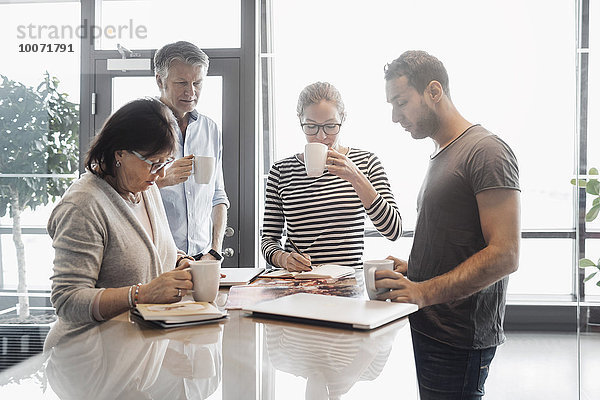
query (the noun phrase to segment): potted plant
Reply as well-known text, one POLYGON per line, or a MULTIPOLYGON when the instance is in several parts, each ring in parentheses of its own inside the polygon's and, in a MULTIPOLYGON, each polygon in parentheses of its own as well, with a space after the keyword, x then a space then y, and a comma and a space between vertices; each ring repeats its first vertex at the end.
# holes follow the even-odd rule
MULTIPOLYGON (((585 188, 587 194, 594 197, 593 198, 590 209, 586 212, 585 221, 589 223, 593 221, 598 217, 600 210, 600 181, 593 177, 599 175, 598 168, 591 168, 588 173, 588 179, 580 179, 577 183, 578 187, 585 188)), ((587 275, 584 279, 584 282, 588 282, 596 277, 600 271, 600 258, 595 262, 588 258, 583 258, 579 260, 579 267, 585 269, 592 269, 592 272, 587 275)), ((600 324, 600 307, 590 307, 588 310, 588 323, 593 325, 600 324)), ((600 287, 600 279, 596 279, 596 286, 600 287)), ((575 186, 575 178, 570 182, 575 186)))
POLYGON ((9 213, 12 221, 12 234, 17 256, 18 282, 18 302, 15 313, 4 313, 1 323, 37 323, 41 320, 30 313, 26 276, 25 246, 22 238, 21 215, 23 211, 47 204, 61 196, 68 187, 72 179, 66 178, 55 178, 47 175, 56 174, 72 174, 78 171, 78 153, 79 105, 68 101, 68 95, 58 91, 59 80, 46 72, 42 81, 35 90, 0 74, 0 173, 6 176, 0 176, 0 217, 9 213))

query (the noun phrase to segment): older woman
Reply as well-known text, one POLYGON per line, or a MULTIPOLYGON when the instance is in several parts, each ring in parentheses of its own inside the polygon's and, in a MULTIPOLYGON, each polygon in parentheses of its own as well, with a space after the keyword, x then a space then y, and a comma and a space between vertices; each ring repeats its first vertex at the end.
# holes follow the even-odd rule
POLYGON ((47 229, 52 238, 55 251, 51 299, 60 319, 48 336, 46 346, 55 344, 63 335, 76 333, 103 320, 111 318, 133 307, 137 303, 169 303, 179 301, 192 286, 191 273, 183 270, 189 263, 184 253, 179 253, 172 238, 156 182, 157 178, 164 175, 166 166, 173 161, 172 155, 176 146, 175 121, 171 111, 159 100, 148 98, 130 102, 110 116, 92 144, 86 159, 86 172, 72 184, 50 216, 47 229))
POLYGON ((338 90, 330 83, 318 82, 305 87, 298 98, 297 112, 302 130, 308 143, 322 143, 328 146, 327 171, 321 177, 310 177, 306 175, 303 154, 297 154, 277 162, 271 168, 267 182, 263 232, 261 247, 264 257, 270 264, 292 271, 309 270, 312 264, 332 263, 357 267, 361 266, 364 243, 364 220, 366 214, 381 234, 391 240, 397 239, 401 232, 401 218, 393 197, 383 166, 373 153, 341 145, 341 128, 346 116, 342 99, 338 90), (285 248, 280 247, 284 224, 287 224, 287 242, 285 248), (302 253, 291 252, 290 238, 302 253))

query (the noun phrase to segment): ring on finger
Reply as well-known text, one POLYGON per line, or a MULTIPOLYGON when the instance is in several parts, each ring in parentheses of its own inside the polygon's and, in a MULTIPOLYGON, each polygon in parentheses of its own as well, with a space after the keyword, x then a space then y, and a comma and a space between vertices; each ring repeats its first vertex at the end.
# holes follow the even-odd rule
POLYGON ((182 290, 180 289, 178 289, 177 297, 182 297, 182 290))

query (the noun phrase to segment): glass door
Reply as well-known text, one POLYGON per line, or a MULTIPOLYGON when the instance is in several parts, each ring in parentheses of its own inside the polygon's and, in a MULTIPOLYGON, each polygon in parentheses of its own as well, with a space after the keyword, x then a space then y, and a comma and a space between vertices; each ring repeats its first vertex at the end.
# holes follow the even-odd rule
MULTIPOLYGON (((228 226, 223 246, 224 258, 223 267, 237 267, 239 263, 239 186, 240 133, 239 76, 239 58, 215 58, 211 57, 208 75, 204 82, 197 110, 215 121, 223 133, 223 170, 226 190, 231 204, 228 214, 228 226)), ((92 90, 92 127, 94 132, 98 132, 109 115, 128 101, 141 97, 159 95, 152 67, 151 69, 154 50, 134 51, 135 58, 108 58, 95 60, 94 86, 92 90)))

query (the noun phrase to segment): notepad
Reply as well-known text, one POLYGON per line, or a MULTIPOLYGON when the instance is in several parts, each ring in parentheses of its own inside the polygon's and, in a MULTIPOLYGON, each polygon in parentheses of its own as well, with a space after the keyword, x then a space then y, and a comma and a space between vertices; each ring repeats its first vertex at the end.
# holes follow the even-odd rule
POLYGON ((166 304, 138 304, 135 309, 140 317, 147 321, 162 321, 167 324, 172 323, 178 323, 196 321, 202 321, 214 319, 219 319, 225 317, 226 313, 221 311, 214 305, 210 303, 204 302, 183 301, 181 302, 166 304))
POLYGON ((354 275, 355 271, 353 267, 330 264, 323 264, 313 267, 312 271, 295 272, 291 272, 284 269, 277 269, 260 275, 260 277, 271 278, 282 278, 305 279, 326 279, 347 277, 354 275))
POLYGON ((221 268, 220 272, 226 276, 220 279, 220 287, 227 287, 237 285, 243 285, 247 284, 264 271, 264 268, 221 268))

